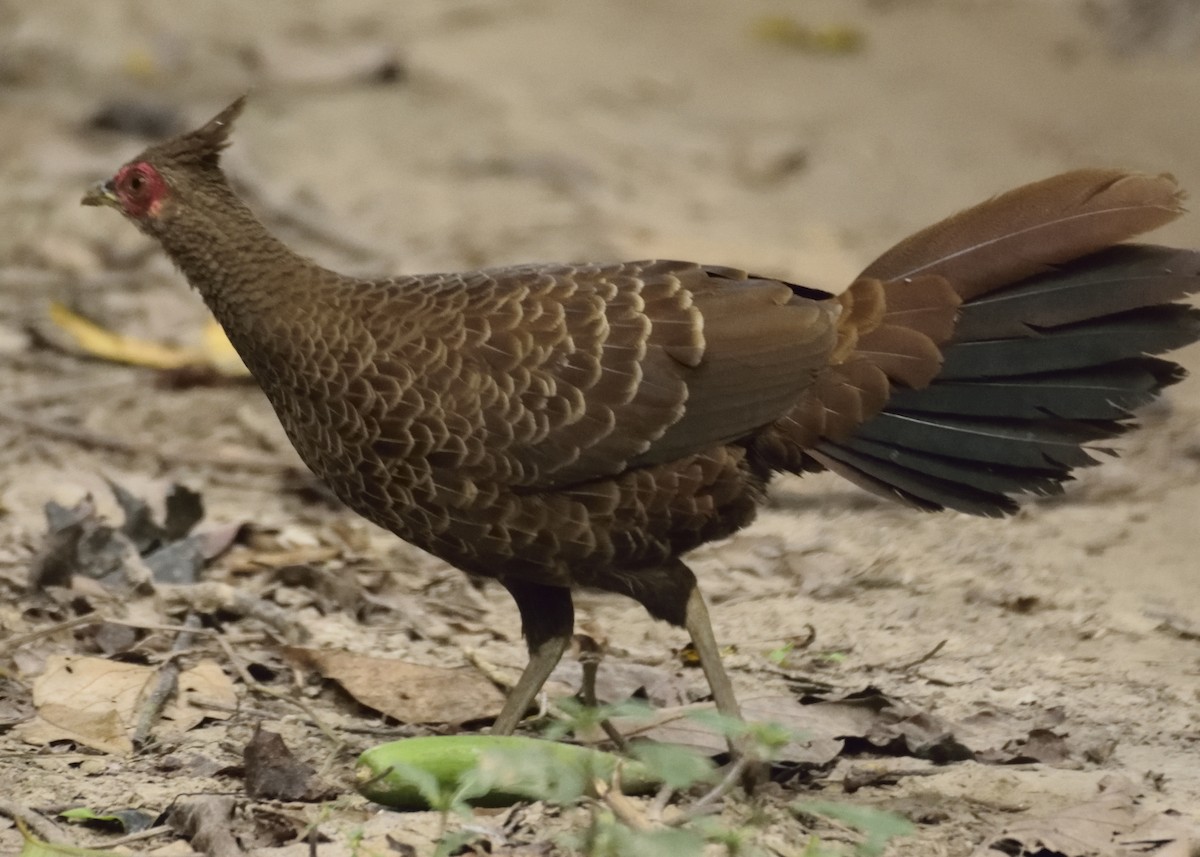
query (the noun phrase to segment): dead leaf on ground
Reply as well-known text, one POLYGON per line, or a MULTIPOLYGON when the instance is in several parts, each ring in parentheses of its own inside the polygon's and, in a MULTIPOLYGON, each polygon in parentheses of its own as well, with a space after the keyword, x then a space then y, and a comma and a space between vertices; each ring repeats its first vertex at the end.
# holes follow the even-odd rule
POLYGON ((297 759, 278 733, 263 729, 259 726, 243 750, 246 792, 251 798, 287 801, 319 801, 332 796, 332 789, 317 779, 315 770, 297 759))
POLYGON ((865 36, 861 29, 847 25, 809 26, 787 15, 763 16, 755 22, 752 29, 754 37, 763 42, 775 44, 805 53, 839 55, 855 53, 864 48, 865 36))
POLYGON ((232 378, 248 377, 249 373, 229 342, 223 331, 215 321, 210 320, 202 331, 200 344, 195 347, 176 346, 122 335, 108 330, 56 302, 50 304, 50 319, 57 328, 63 332, 72 348, 87 355, 111 362, 169 371, 200 367, 211 370, 222 376, 232 378))
MULTIPOLYGON (((791 695, 748 696, 742 699, 743 716, 749 723, 770 723, 785 727, 799 736, 777 754, 778 761, 818 766, 826 765, 836 759, 850 743, 857 743, 859 748, 944 762, 971 758, 972 753, 955 738, 951 723, 870 687, 860 691, 824 699, 801 700, 791 695)), ((726 740, 715 728, 692 717, 693 713, 711 708, 708 704, 656 710, 649 715, 615 719, 614 724, 624 735, 686 746, 711 755, 726 753, 726 740)))
POLYGON ((193 849, 210 857, 239 857, 245 853, 232 832, 235 800, 232 796, 208 795, 178 799, 168 818, 168 823, 191 843, 193 849))
POLYGON ((335 681, 363 705, 382 712, 403 723, 444 723, 457 724, 494 717, 501 710, 504 698, 495 685, 472 667, 448 668, 419 665, 396 659, 375 657, 341 650, 325 650, 290 647, 284 652, 299 663, 314 668, 324 677, 335 681))
POLYGON ((1012 825, 990 838, 973 853, 972 857, 1142 857, 1189 857, 1200 842, 1200 834, 1195 827, 1177 814, 1152 812, 1139 805, 1129 781, 1117 780, 1097 800, 1012 825))
MULTIPOLYGON (((618 731, 628 739, 642 739, 684 747, 709 756, 716 756, 727 752, 728 748, 724 734, 703 719, 697 719, 695 715, 714 710, 710 702, 654 710, 648 714, 614 718, 612 722, 618 731)), ((821 766, 835 759, 841 751, 844 742, 806 732, 801 739, 792 742, 778 752, 777 761, 821 766)), ((795 724, 798 704, 789 697, 762 697, 742 699, 743 716, 750 722, 771 722, 786 726, 795 724)))
MULTIPOLYGON (((23 740, 32 744, 45 744, 55 741, 72 741, 103 752, 122 755, 132 752, 131 733, 136 726, 142 701, 156 680, 157 671, 154 667, 112 661, 102 658, 57 655, 48 659, 45 670, 33 683, 32 695, 37 714, 34 719, 18 726, 14 731, 23 740)), ((190 730, 204 719, 228 719, 237 701, 232 684, 216 662, 205 660, 179 674, 177 696, 163 709, 161 729, 190 730)))
POLYGON ((200 494, 178 483, 170 485, 164 501, 165 511, 161 525, 157 520, 155 514, 146 500, 133 494, 118 483, 108 480, 108 484, 125 516, 121 529, 136 545, 140 553, 147 553, 168 542, 183 539, 204 517, 204 507, 200 494))
POLYGON ((76 575, 100 581, 107 590, 123 596, 147 587, 151 580, 164 583, 193 583, 206 563, 228 549, 240 530, 240 525, 228 525, 188 535, 204 516, 203 505, 199 494, 177 483, 168 488, 161 524, 148 502, 110 480, 110 488, 125 516, 120 526, 112 526, 99 515, 90 496, 69 509, 51 501, 44 507, 49 527, 43 545, 31 566, 29 577, 30 587, 69 586, 76 575))
POLYGON ((973 752, 977 761, 993 764, 1043 763, 1059 767, 1077 767, 1082 755, 1070 740, 1066 714, 1061 708, 1056 707, 1038 711, 1014 713, 989 709, 982 710, 961 720, 955 727, 960 738, 973 752))
MULTIPOLYGON (((789 744, 777 753, 779 761, 821 766, 835 759, 843 749, 843 742, 831 734, 816 734, 822 731, 836 734, 837 728, 821 730, 820 718, 809 718, 800 726, 804 708, 794 698, 786 696, 742 698, 743 716, 751 723, 773 723, 795 729, 799 727, 800 739, 789 744)), ((613 725, 628 738, 641 738, 690 748, 708 755, 718 755, 727 752, 727 740, 720 731, 702 719, 695 718, 696 713, 713 710, 712 704, 702 703, 655 710, 648 715, 616 718, 613 725)))

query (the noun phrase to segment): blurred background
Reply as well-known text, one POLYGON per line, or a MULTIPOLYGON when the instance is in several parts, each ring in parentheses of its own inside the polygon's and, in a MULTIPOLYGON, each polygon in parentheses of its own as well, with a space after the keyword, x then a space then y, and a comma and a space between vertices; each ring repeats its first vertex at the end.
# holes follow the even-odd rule
MULTIPOLYGON (((836 291, 893 242, 951 212, 1011 187, 1079 166, 1114 166, 1171 174, 1200 193, 1200 0, 339 0, 214 0, 187 4, 145 0, 0 0, 0 593, 13 605, 46 532, 45 501, 73 504, 89 492, 111 510, 104 476, 151 495, 172 479, 202 490, 211 520, 243 522, 382 567, 407 567, 420 580, 461 587, 313 492, 264 400, 215 342, 203 306, 153 244, 112 211, 80 208, 79 196, 154 139, 203 122, 243 92, 251 95, 224 161, 240 191, 275 232, 331 268, 354 273, 420 272, 521 262, 673 257, 737 266, 836 291)), ((942 649, 939 679, 897 686, 958 715, 985 697, 1017 708, 1043 702, 1092 719, 1078 729, 1122 740, 1111 768, 1167 771, 1168 797, 1200 806, 1200 775, 1178 750, 1195 729, 1200 611, 1195 558, 1200 552, 1200 383, 1177 386, 1120 459, 1085 475, 1080 489, 1007 522, 921 516, 883 505, 826 476, 781 484, 779 503, 748 536, 697 558, 721 635, 754 652, 816 625, 850 670, 942 649)), ((621 622, 625 646, 661 659, 678 640, 630 604, 583 598, 583 613, 621 622)), ((489 627, 504 631, 503 657, 522 662, 515 612, 496 595, 489 627)), ((1155 234, 1155 241, 1199 246, 1200 217, 1189 215, 1155 234)), ((15 607, 0 607, 0 636, 38 626, 15 607)), ((44 800, 88 788, 67 771, 44 800)), ((1180 359, 1200 368, 1195 349, 1180 359)))

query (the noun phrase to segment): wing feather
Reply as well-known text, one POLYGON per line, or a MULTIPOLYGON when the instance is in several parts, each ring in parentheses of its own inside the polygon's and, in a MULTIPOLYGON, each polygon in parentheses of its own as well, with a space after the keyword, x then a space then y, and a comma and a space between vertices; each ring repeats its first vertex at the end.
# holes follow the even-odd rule
POLYGON ((422 341, 396 344, 397 351, 434 354, 443 342, 457 341, 455 374, 432 367, 405 373, 409 387, 377 422, 388 437, 420 438, 412 452, 453 465, 456 476, 530 492, 558 489, 620 474, 630 468, 668 462, 741 438, 787 414, 827 361, 836 337, 838 305, 798 296, 791 286, 729 269, 707 269, 691 263, 653 261, 604 266, 530 266, 445 276, 428 287, 443 292, 435 304, 456 309, 438 320, 426 318, 422 341), (451 417, 471 427, 466 443, 433 426, 451 417), (457 290, 468 293, 463 301, 444 294, 457 290))

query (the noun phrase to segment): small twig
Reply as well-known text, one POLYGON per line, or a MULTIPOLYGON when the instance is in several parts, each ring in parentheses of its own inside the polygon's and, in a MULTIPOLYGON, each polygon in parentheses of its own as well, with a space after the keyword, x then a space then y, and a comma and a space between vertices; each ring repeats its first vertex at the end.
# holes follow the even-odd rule
POLYGON ((628 798, 621 790, 620 768, 619 765, 613 774, 611 785, 597 778, 593 786, 601 802, 610 809, 617 818, 627 826, 634 830, 643 832, 653 829, 651 822, 644 816, 635 803, 628 798))
POLYGON ((740 755, 727 770, 720 782, 688 808, 686 812, 678 818, 671 821, 668 825, 675 827, 685 824, 711 812, 716 803, 738 785, 747 769, 752 762, 748 756, 740 755))
MULTIPOLYGON (((460 646, 460 651, 465 659, 483 674, 490 681, 505 692, 509 692, 514 687, 516 682, 511 677, 511 673, 487 661, 476 649, 460 646)), ((551 701, 544 687, 537 695, 538 711, 532 720, 541 720, 551 714, 564 719, 570 717, 561 707, 551 701)))
MULTIPOLYGON (((229 705, 213 700, 206 700, 205 705, 206 709, 243 715, 251 719, 271 720, 279 717, 278 712, 246 705, 229 705)), ((358 734, 395 736, 399 733, 404 735, 402 727, 383 725, 367 725, 347 723, 337 725, 338 732, 358 734)), ((298 716, 294 717, 295 722, 320 728, 320 721, 308 716, 298 716)), ((262 688, 263 695, 271 695, 267 688, 262 688)), ((285 701, 297 704, 294 700, 284 697, 285 701)))
POLYGON ((664 784, 656 793, 650 805, 649 815, 654 818, 660 820, 676 790, 672 786, 664 784))
POLYGON ((199 616, 193 612, 189 612, 165 662, 160 666, 156 683, 154 688, 142 705, 137 724, 131 739, 134 746, 139 748, 144 746, 148 739, 150 731, 157 721, 168 700, 176 689, 180 672, 179 657, 192 646, 195 637, 194 630, 199 628, 200 622, 199 616))
MULTIPOLYGON (((0 657, 36 640, 68 630, 98 624, 116 625, 146 631, 158 631, 176 634, 186 630, 197 636, 218 636, 222 633, 216 629, 196 628, 186 628, 182 625, 130 621, 97 613, 75 617, 35 631, 0 642, 0 657)), ((254 635, 250 639, 257 639, 262 635, 254 635)))
POLYGON ((47 627, 18 636, 10 638, 0 643, 0 655, 5 655, 31 642, 65 631, 105 621, 102 617, 95 615, 85 615, 71 618, 47 627))
POLYGON ((72 844, 59 827, 51 821, 33 810, 0 796, 0 814, 10 817, 20 825, 24 825, 29 831, 44 841, 54 845, 67 845, 72 844))
POLYGON ((915 660, 900 665, 893 668, 902 671, 907 671, 932 659, 947 645, 948 640, 944 639, 939 642, 929 651, 915 660))
MULTIPOLYGON (((599 707, 595 687, 598 670, 603 654, 599 645, 594 639, 586 635, 576 635, 580 646, 580 654, 578 659, 582 667, 581 696, 584 705, 594 710, 599 707)), ((606 735, 623 755, 630 755, 629 744, 607 717, 598 723, 606 735)))
POLYGON ((280 700, 293 705, 301 710, 327 739, 335 746, 334 755, 343 748, 345 743, 332 728, 325 723, 306 702, 276 689, 267 687, 256 680, 225 638, 218 635, 217 642, 235 671, 249 691, 280 700))
POLYGON ((463 657, 490 681, 506 692, 512 690, 516 683, 512 678, 510 673, 486 660, 476 649, 467 647, 460 647, 463 657))
POLYGON ((99 849, 109 849, 157 837, 163 835, 175 833, 171 825, 160 825, 114 839, 92 843, 91 847, 99 849))
POLYGON ((863 765, 853 765, 848 769, 843 778, 842 783, 843 790, 850 795, 864 787, 885 784, 889 785, 897 783, 902 779, 912 777, 937 776, 943 772, 938 769, 879 769, 863 765))

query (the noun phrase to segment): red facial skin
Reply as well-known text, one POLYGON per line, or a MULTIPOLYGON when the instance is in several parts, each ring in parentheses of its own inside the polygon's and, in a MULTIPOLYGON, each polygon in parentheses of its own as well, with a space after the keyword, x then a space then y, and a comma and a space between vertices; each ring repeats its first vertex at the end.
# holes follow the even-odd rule
POLYGON ((139 220, 158 215, 164 198, 167 192, 167 185, 156 169, 147 162, 139 162, 126 165, 120 169, 112 181, 114 192, 120 202, 123 212, 132 219, 139 220))

